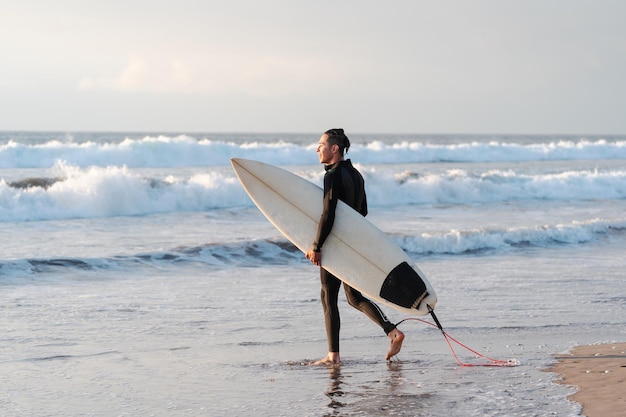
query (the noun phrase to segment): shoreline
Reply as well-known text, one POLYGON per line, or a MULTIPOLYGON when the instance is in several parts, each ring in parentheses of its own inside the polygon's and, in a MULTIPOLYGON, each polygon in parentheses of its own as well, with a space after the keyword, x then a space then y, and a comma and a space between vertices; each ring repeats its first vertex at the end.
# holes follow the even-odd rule
POLYGON ((555 383, 572 386, 578 390, 568 397, 569 399, 578 403, 582 406, 582 414, 588 417, 607 417, 623 415, 626 405, 626 398, 624 394, 626 390, 626 342, 593 345, 584 345, 573 348, 570 353, 556 355, 557 362, 546 371, 558 374, 560 378, 555 380, 555 383))

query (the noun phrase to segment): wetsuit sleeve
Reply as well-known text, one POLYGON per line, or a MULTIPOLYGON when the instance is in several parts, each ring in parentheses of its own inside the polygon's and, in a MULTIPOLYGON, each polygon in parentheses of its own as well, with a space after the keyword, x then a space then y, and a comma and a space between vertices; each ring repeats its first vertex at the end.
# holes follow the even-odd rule
POLYGON ((338 175, 339 168, 327 173, 324 178, 324 189, 323 210, 318 225, 317 235, 312 247, 314 251, 319 252, 330 233, 334 224, 336 207, 339 200, 340 175, 338 175))

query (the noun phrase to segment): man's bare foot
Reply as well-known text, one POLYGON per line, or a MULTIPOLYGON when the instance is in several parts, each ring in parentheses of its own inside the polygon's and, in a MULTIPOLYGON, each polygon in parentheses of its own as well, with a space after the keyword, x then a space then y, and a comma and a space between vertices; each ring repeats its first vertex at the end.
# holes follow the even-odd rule
POLYGON ((396 328, 388 335, 391 341, 390 343, 390 347, 385 358, 386 360, 390 360, 394 356, 400 352, 404 338, 404 333, 396 328))
POLYGON ((341 364, 339 352, 329 352, 327 356, 315 362, 313 362, 313 365, 337 365, 341 364))

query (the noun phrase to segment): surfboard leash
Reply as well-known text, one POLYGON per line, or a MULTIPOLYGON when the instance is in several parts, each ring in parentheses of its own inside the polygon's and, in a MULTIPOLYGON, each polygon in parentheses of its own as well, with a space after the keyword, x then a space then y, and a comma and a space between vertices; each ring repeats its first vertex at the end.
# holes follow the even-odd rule
POLYGON ((441 331, 458 365, 465 367, 510 367, 517 366, 520 364, 518 360, 512 359, 507 361, 498 359, 491 358, 472 349, 460 342, 448 334, 443 328, 435 313, 433 308, 427 304, 427 308, 435 323, 428 322, 428 321, 412 317, 404 319, 397 323, 396 327, 405 321, 413 320, 414 321, 418 321, 437 328, 441 331), (481 358, 486 359, 490 363, 470 363, 462 362, 458 357, 451 343, 453 342, 481 358))

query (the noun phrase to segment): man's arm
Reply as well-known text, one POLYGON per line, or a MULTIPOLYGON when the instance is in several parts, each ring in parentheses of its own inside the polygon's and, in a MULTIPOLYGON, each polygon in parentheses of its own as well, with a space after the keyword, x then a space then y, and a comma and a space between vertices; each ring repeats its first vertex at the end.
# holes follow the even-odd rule
POLYGON ((329 235, 334 224, 336 207, 339 200, 339 187, 340 175, 337 175, 340 168, 338 166, 335 171, 328 173, 324 178, 324 193, 323 208, 318 225, 316 237, 311 248, 306 254, 306 258, 311 260, 311 262, 317 265, 321 265, 321 249, 325 241, 329 235))

